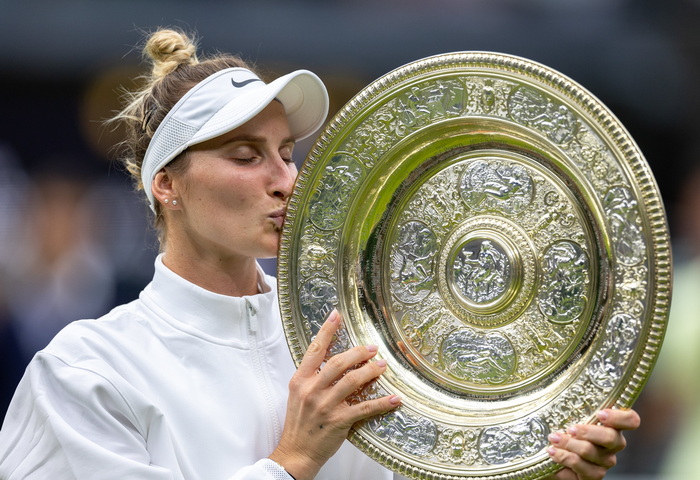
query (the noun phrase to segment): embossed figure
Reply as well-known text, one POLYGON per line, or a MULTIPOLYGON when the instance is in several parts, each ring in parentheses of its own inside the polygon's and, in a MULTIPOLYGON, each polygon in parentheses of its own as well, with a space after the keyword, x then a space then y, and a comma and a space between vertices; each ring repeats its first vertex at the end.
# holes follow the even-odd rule
POLYGON ((470 329, 460 329, 447 336, 441 347, 441 356, 445 370, 457 378, 479 384, 498 384, 506 381, 513 372, 515 366, 516 356, 514 348, 508 339, 499 333, 480 334, 470 329))
POLYGON ((554 191, 550 191, 545 194, 544 199, 544 204, 547 208, 545 213, 538 221, 533 231, 533 235, 537 234, 541 231, 545 229, 551 224, 555 222, 562 227, 567 227, 571 226, 575 223, 576 219, 575 215, 570 210, 570 205, 561 198, 560 194, 554 191))
POLYGON ((502 295, 510 282, 510 261, 506 255, 489 240, 472 242, 463 248, 457 256, 453 264, 455 282, 461 292, 470 300, 478 304, 486 303, 495 299, 502 295))
POLYGON ((396 130, 399 136, 403 136, 426 124, 431 120, 444 118, 448 116, 454 116, 462 112, 463 106, 464 87, 459 82, 446 82, 444 83, 432 83, 426 86, 416 86, 404 95, 397 99, 400 123, 396 130))
POLYGON ((324 229, 335 229, 340 226, 350 205, 351 195, 354 187, 363 175, 363 169, 359 162, 348 155, 337 155, 327 167, 313 196, 314 202, 310 208, 310 220, 318 227, 324 229))
POLYGON ((532 455, 542 449, 545 445, 542 439, 549 435, 549 428, 541 419, 533 418, 525 422, 506 427, 496 427, 485 429, 479 440, 479 451, 486 463, 496 465, 509 462, 532 455))
POLYGON ((509 101, 509 108, 511 117, 520 124, 538 129, 544 133, 554 142, 562 144, 571 140, 574 135, 576 122, 573 115, 566 106, 558 104, 531 88, 521 87, 512 94, 509 101))
POLYGON ((396 411, 370 420, 370 427, 377 436, 397 446, 406 452, 414 455, 421 456, 432 450, 435 445, 437 436, 437 430, 435 425, 432 421, 425 417, 411 416, 401 410, 396 411))
POLYGON ((525 168, 516 164, 507 164, 503 161, 494 161, 478 160, 469 166, 463 175, 459 188, 463 199, 468 205, 478 211, 493 209, 506 213, 517 213, 521 211, 531 203, 533 196, 533 181, 525 168))
POLYGON ((637 201, 629 190, 625 187, 612 187, 604 196, 604 207, 612 229, 616 252, 620 261, 626 265, 634 265, 640 263, 645 255, 646 246, 643 235, 640 216, 637 201))
POLYGON ((390 276, 394 294, 401 300, 408 303, 413 303, 424 299, 430 292, 434 283, 433 263, 437 250, 437 238, 430 228, 422 222, 414 221, 409 221, 400 226, 396 241, 392 249, 391 258, 391 269, 390 276))
POLYGON ((542 265, 543 275, 538 300, 539 307, 542 312, 549 320, 559 323, 569 323, 578 318, 584 310, 587 300, 586 291, 588 283, 588 257, 578 244, 568 241, 560 241, 550 246, 544 253, 542 265))
POLYGON ((591 379, 594 383, 602 388, 609 389, 613 387, 622 374, 624 364, 629 358, 636 344, 638 332, 640 328, 639 320, 626 313, 621 313, 612 317, 606 329, 606 337, 603 348, 599 351, 589 365, 588 372, 591 379))
MULTIPOLYGON (((155 259, 154 278, 135 300, 110 311, 98 320, 74 321, 33 358, 19 384, 0 431, 0 478, 6 480, 82 479, 391 480, 394 474, 345 441, 355 425, 369 425, 373 439, 391 445, 414 463, 432 455, 442 427, 413 409, 394 392, 366 389, 366 398, 356 393, 383 376, 390 366, 384 358, 376 359, 379 345, 359 345, 329 352, 334 337, 345 331, 335 309, 320 326, 296 369, 280 319, 276 279, 262 271, 256 259, 278 255, 280 235, 298 172, 292 156, 296 142, 313 134, 325 121, 329 105, 326 87, 315 74, 301 69, 266 83, 241 58, 223 54, 200 59, 193 40, 181 31, 160 28, 148 36, 144 51, 151 67, 140 88, 126 97, 124 110, 114 119, 126 126, 124 161, 152 211, 162 251, 155 259)), ((600 479, 625 444, 620 429, 636 428, 639 419, 633 411, 603 410, 599 425, 579 425, 572 435, 550 436, 549 455, 565 467, 558 478, 600 479)), ((314 227, 327 232, 338 228, 346 211, 350 184, 364 178, 363 163, 351 155, 340 152, 323 173, 310 215, 314 227)), ((508 369, 502 340, 487 335, 483 338, 456 338, 450 352, 456 363, 491 378, 508 369)), ((547 432, 530 427, 485 437, 484 456, 497 460, 546 446, 547 432)), ((313 269, 308 277, 300 277, 306 313, 318 325, 335 296, 326 276, 316 282, 313 269)), ((426 252, 414 250, 414 275, 428 274, 415 264, 426 252)))
POLYGON ((337 291, 334 285, 329 281, 324 278, 312 277, 302 285, 299 296, 302 315, 309 320, 312 335, 316 335, 320 329, 325 319, 337 305, 338 301, 337 291))

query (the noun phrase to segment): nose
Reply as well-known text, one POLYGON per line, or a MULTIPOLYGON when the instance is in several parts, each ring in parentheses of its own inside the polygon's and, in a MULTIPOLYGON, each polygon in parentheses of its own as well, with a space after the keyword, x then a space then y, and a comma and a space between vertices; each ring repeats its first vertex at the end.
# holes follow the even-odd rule
POLYGON ((285 200, 291 196, 298 172, 296 165, 292 162, 287 162, 280 157, 274 160, 274 166, 271 173, 272 177, 271 188, 271 194, 285 200))

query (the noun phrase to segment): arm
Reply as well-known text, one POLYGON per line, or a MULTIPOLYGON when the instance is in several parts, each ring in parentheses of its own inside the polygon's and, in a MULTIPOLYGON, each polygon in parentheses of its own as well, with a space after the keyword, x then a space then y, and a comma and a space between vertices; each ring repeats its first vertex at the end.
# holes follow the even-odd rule
POLYGON ((552 460, 566 467, 550 478, 552 480, 595 480, 602 479, 610 468, 616 464, 616 454, 625 448, 626 442, 623 434, 623 430, 634 430, 640 426, 640 416, 633 410, 623 410, 605 409, 598 413, 599 425, 584 424, 571 427, 564 433, 554 433, 550 435, 549 439, 552 444, 548 451, 552 460))
POLYGON ((84 478, 141 478, 153 480, 173 480, 173 474, 164 468, 150 464, 144 440, 123 398, 106 379, 89 370, 69 366, 54 356, 40 353, 31 362, 15 393, 0 434, 0 479, 84 478))
POLYGON ((310 480, 337 450, 346 438, 351 427, 357 422, 396 408, 400 402, 400 397, 391 396, 370 400, 351 406, 344 400, 360 387, 381 375, 387 367, 384 361, 371 362, 377 351, 375 346, 358 346, 328 359, 321 370, 330 343, 340 324, 340 316, 335 310, 323 325, 315 339, 310 345, 297 371, 290 382, 290 393, 284 429, 279 444, 269 458, 283 466, 297 480, 310 480), (348 371, 360 364, 359 368, 348 371))

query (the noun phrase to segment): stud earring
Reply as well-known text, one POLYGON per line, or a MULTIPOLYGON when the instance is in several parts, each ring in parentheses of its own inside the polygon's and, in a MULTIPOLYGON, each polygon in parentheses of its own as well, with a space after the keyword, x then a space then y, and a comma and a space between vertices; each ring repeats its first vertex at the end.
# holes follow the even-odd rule
POLYGON ((177 205, 177 200, 173 200, 172 205, 175 206, 177 205))
POLYGON ((169 203, 169 199, 167 198, 165 198, 164 201, 165 204, 168 204, 169 203))

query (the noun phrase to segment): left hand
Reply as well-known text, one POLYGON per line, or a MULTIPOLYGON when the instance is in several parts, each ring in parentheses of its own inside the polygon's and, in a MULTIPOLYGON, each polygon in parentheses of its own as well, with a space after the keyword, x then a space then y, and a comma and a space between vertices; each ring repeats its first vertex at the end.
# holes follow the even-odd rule
POLYGON ((623 410, 605 409, 597 414, 600 424, 595 425, 587 424, 573 426, 567 429, 566 433, 553 433, 548 437, 552 445, 548 449, 551 459, 566 468, 547 478, 551 480, 598 480, 603 478, 609 469, 617 463, 616 454, 625 448, 626 442, 622 431, 637 429, 640 424, 640 416, 632 409, 623 410))

